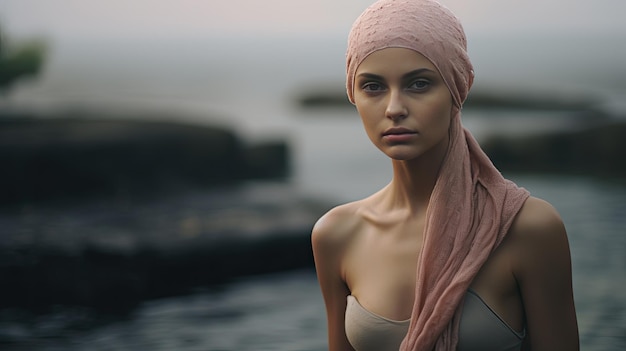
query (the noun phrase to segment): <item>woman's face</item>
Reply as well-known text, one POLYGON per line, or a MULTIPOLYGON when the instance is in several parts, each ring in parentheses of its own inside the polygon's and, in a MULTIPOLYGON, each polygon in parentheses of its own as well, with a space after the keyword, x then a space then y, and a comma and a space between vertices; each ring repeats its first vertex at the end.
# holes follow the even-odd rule
POLYGON ((354 101, 368 136, 375 146, 391 158, 398 160, 410 160, 432 152, 444 154, 448 144, 448 135, 453 109, 452 97, 438 70, 427 58, 413 50, 401 48, 387 48, 375 52, 366 57, 356 70, 354 85, 354 101))

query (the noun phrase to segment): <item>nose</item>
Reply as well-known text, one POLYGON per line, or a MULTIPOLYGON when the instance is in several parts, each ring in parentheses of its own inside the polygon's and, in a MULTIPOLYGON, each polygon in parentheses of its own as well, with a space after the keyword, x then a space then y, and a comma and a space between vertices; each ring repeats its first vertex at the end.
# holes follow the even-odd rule
POLYGON ((397 120, 405 118, 408 114, 408 110, 403 100, 402 94, 398 91, 392 90, 389 95, 387 103, 387 107, 385 113, 386 117, 392 120, 397 120))

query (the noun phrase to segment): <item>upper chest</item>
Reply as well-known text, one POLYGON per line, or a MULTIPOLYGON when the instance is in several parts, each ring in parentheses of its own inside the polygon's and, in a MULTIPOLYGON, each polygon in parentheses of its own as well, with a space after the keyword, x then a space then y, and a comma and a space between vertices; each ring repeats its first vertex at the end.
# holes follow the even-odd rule
POLYGON ((345 257, 346 267, 361 272, 360 266, 369 267, 369 272, 380 270, 388 271, 389 269, 402 270, 405 265, 414 263, 410 266, 415 266, 423 244, 424 220, 422 216, 415 216, 395 217, 391 216, 373 219, 367 218, 363 219, 361 224, 356 232, 352 234, 352 238, 346 250, 345 257))
POLYGON ((362 304, 374 312, 392 319, 402 320, 408 318, 413 305, 418 259, 422 247, 423 227, 423 221, 416 219, 403 222, 391 223, 367 223, 361 226, 346 251, 342 263, 344 278, 352 294, 357 297, 362 304))

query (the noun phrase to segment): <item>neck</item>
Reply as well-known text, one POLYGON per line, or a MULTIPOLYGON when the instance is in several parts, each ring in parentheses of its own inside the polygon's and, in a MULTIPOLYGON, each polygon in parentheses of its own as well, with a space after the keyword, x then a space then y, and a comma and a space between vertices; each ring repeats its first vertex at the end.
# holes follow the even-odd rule
POLYGON ((391 182, 387 187, 388 198, 392 206, 404 207, 412 213, 416 213, 421 211, 425 211, 427 207, 436 182, 448 148, 448 141, 446 140, 425 154, 417 158, 409 160, 392 160, 393 170, 393 177, 391 182))

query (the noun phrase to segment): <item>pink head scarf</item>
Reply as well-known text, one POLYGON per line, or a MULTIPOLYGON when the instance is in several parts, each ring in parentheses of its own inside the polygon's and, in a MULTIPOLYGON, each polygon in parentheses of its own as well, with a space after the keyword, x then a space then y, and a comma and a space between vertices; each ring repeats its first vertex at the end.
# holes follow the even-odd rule
POLYGON ((353 86, 355 73, 359 65, 369 54, 385 48, 396 47, 412 49, 428 58, 438 69, 448 88, 457 107, 450 126, 450 143, 429 203, 422 248, 418 264, 414 303, 409 330, 401 346, 401 350, 455 350, 458 342, 458 330, 462 300, 473 279, 493 250, 500 244, 529 194, 526 190, 503 178, 469 132, 463 128, 460 118, 462 105, 467 96, 474 77, 471 63, 467 54, 466 38, 460 22, 449 10, 434 0, 380 0, 366 9, 354 24, 350 33, 347 52, 347 95, 354 104, 353 86))
POLYGON ((438 69, 449 89, 456 105, 460 108, 468 93, 473 81, 473 74, 472 65, 467 54, 467 42, 461 23, 452 12, 435 1, 407 0, 393 0, 389 1, 378 1, 365 10, 355 22, 349 36, 347 54, 347 91, 350 102, 354 103, 353 89, 355 72, 362 61, 369 55, 375 51, 391 47, 412 49, 420 53, 430 60, 438 69))

